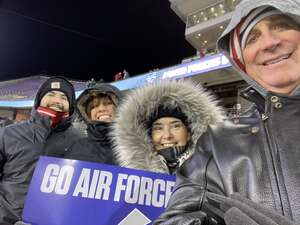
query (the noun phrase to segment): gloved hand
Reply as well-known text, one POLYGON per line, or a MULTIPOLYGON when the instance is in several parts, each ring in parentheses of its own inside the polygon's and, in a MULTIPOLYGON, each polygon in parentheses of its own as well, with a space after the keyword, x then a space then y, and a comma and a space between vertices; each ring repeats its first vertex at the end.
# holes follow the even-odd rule
POLYGON ((32 225, 28 223, 25 223, 22 221, 18 221, 13 225, 32 225))
MULTIPOLYGON (((199 212, 193 212, 189 213, 183 213, 177 216, 172 217, 166 221, 162 221, 159 219, 155 221, 154 222, 152 225, 161 225, 159 224, 166 225, 200 225, 204 224, 202 223, 205 217, 205 216, 203 213, 199 212)), ((213 223, 212 225, 214 225, 213 223)))
POLYGON ((236 193, 231 195, 230 197, 226 197, 216 194, 207 192, 206 195, 207 203, 206 208, 211 206, 217 210, 224 212, 224 220, 226 225, 297 225, 294 222, 284 217, 260 204, 254 202, 241 196, 241 195, 236 193))

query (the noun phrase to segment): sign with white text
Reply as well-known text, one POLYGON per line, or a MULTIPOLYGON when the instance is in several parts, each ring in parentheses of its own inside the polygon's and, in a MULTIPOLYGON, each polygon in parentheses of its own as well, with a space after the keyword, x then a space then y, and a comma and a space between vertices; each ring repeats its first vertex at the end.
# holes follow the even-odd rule
POLYGON ((50 157, 40 157, 33 176, 27 196, 23 212, 23 221, 35 225, 113 225, 145 225, 149 224, 159 216, 164 210, 170 197, 172 189, 175 183, 175 176, 125 168, 114 166, 82 161, 56 158, 50 157))

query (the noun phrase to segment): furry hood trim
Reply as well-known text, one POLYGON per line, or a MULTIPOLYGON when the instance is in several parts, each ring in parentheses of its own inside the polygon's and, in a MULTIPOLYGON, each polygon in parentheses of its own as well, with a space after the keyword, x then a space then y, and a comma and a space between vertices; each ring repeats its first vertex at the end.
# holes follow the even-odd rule
POLYGON ((163 157, 157 154, 154 150, 149 133, 146 127, 146 123, 152 114, 157 110, 160 105, 167 107, 179 107, 186 116, 191 134, 191 138, 188 149, 190 157, 194 153, 197 140, 207 129, 208 125, 220 122, 224 119, 224 115, 223 110, 216 104, 218 103, 212 95, 204 90, 200 85, 196 85, 190 82, 184 81, 161 81, 163 82, 153 84, 137 89, 133 90, 128 94, 119 108, 112 134, 115 147, 114 150, 116 157, 120 165, 125 167, 145 170, 157 172, 169 173, 163 157))

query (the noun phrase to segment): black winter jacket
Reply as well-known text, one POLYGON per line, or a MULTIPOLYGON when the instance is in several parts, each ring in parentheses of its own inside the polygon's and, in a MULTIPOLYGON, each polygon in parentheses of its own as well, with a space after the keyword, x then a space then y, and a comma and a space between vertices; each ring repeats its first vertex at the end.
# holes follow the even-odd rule
POLYGON ((99 83, 83 91, 76 101, 76 108, 79 114, 83 119, 87 126, 87 132, 88 136, 77 141, 69 148, 65 154, 65 158, 87 161, 109 164, 116 164, 113 153, 112 148, 110 133, 110 128, 112 123, 101 122, 97 121, 92 121, 89 117, 86 112, 87 103, 92 96, 96 93, 103 93, 112 94, 118 100, 114 104, 119 104, 122 99, 123 95, 120 90, 113 86, 109 84, 105 83, 99 83))
POLYGON ((280 214, 296 221, 300 220, 300 106, 300 96, 282 96, 270 93, 264 98, 251 88, 242 95, 256 103, 252 108, 235 123, 228 121, 224 123, 223 127, 217 127, 211 126, 209 131, 198 141, 203 152, 195 155, 181 167, 180 171, 177 175, 177 179, 173 194, 169 202, 167 209, 154 224, 185 224, 189 220, 191 224, 199 219, 202 224, 207 224, 209 217, 205 209, 206 200, 204 195, 208 191, 228 196, 234 192, 238 192, 252 200, 275 210, 280 214), (195 219, 191 220, 191 214, 195 219))
POLYGON ((66 158, 79 160, 95 162, 109 164, 115 164, 115 162, 111 145, 110 136, 109 138, 110 124, 108 123, 98 123, 96 124, 89 124, 87 130, 88 136, 77 141, 69 148, 66 152, 64 157, 66 158))
POLYGON ((34 108, 30 120, 17 124, 15 124, 5 127, 0 130, 0 171, 1 175, 0 182, 0 224, 12 224, 18 220, 21 220, 21 215, 26 194, 36 163, 41 155, 45 155, 57 157, 62 157, 65 151, 71 144, 75 140, 81 137, 81 133, 73 128, 71 126, 72 117, 69 117, 60 122, 55 128, 50 128, 50 120, 48 117, 40 115, 34 108))

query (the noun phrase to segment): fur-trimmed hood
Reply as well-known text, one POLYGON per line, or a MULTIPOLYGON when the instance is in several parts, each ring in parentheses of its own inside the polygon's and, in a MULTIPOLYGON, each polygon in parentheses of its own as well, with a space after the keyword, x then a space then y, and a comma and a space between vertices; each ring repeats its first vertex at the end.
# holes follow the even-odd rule
POLYGON ((191 134, 191 140, 188 147, 189 157, 194 153, 195 146, 198 139, 207 129, 208 125, 222 121, 223 117, 223 110, 217 105, 217 101, 207 92, 205 92, 201 86, 185 81, 162 81, 162 82, 143 87, 132 91, 128 94, 119 108, 112 134, 115 145, 114 149, 119 165, 126 167, 147 170, 155 172, 159 172, 170 173, 162 156, 158 155, 153 149, 152 142, 146 127, 146 123, 152 114, 157 110, 160 105, 167 107, 179 107, 186 116, 191 134))

